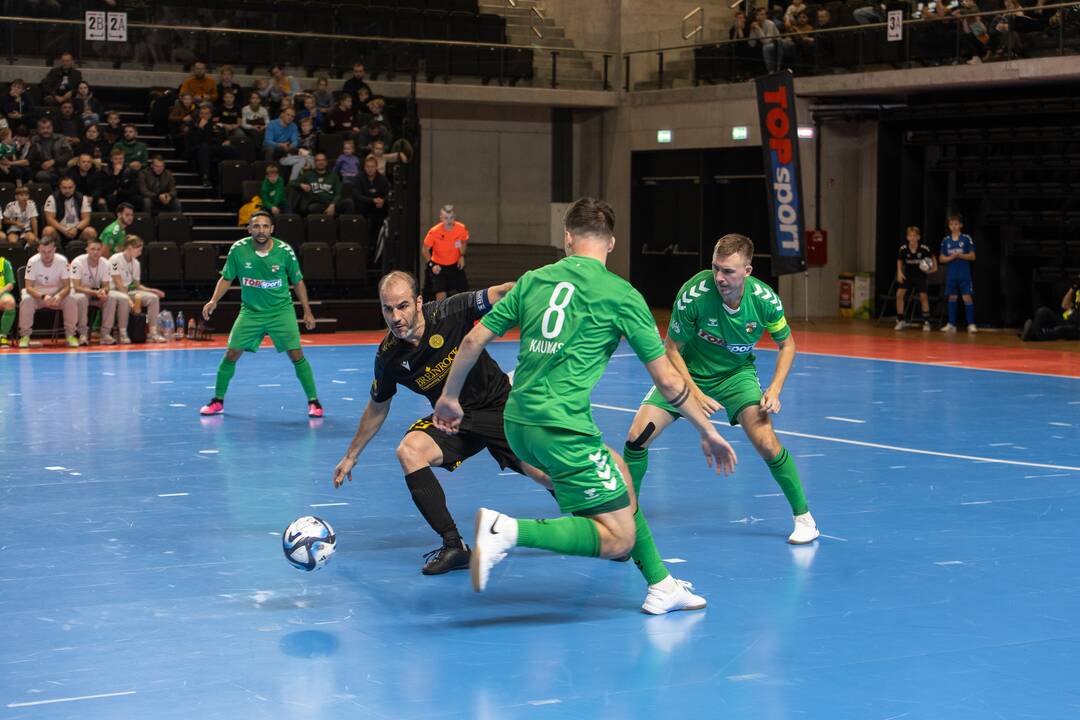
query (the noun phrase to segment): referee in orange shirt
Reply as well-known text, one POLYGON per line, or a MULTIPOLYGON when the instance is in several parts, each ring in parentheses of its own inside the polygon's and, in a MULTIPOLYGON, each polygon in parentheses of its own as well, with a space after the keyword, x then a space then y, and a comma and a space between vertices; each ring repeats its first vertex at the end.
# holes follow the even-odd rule
POLYGON ((466 250, 469 237, 466 225, 455 220, 453 205, 445 205, 440 210, 440 222, 428 231, 423 242, 422 257, 430 271, 430 285, 435 294, 436 301, 446 299, 449 291, 453 293, 468 291, 468 282, 464 271, 466 250))

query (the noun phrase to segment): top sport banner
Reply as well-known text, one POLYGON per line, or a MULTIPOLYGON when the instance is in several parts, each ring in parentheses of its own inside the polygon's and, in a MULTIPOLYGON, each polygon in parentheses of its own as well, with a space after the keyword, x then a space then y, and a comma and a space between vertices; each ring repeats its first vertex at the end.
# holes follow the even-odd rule
POLYGON ((795 99, 792 77, 789 72, 784 71, 757 78, 756 83, 767 190, 771 242, 772 274, 778 275, 802 272, 806 267, 804 255, 804 226, 795 99))

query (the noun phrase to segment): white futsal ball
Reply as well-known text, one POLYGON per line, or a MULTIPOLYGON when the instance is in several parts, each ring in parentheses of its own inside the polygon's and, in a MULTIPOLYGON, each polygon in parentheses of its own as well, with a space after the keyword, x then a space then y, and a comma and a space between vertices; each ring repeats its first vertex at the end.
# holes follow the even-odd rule
POLYGON ((930 258, 923 258, 919 260, 918 266, 924 273, 928 273, 932 270, 933 266, 933 260, 930 258))
POLYGON ((294 567, 307 571, 315 570, 325 565, 334 554, 336 547, 336 537, 333 529, 328 522, 313 516, 305 516, 297 519, 289 525, 282 535, 283 550, 286 558, 294 567))

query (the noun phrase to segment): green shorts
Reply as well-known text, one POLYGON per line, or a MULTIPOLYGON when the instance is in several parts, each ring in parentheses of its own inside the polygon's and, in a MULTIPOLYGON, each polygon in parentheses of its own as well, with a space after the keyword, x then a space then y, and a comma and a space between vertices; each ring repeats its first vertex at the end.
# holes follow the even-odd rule
POLYGON ((527 426, 505 419, 504 424, 505 434, 511 448, 519 459, 544 471, 552 480, 560 510, 565 513, 593 516, 627 507, 630 503, 625 481, 600 435, 588 435, 554 427, 527 426))
POLYGON ((265 335, 269 336, 278 352, 301 348, 299 327, 294 309, 290 306, 284 309, 259 312, 242 307, 229 335, 228 348, 256 353, 265 335))
MULTIPOLYGON (((763 394, 755 366, 751 364, 747 364, 725 375, 718 377, 710 382, 696 380, 698 387, 707 395, 721 404, 726 412, 731 425, 737 425, 740 412, 748 406, 758 405, 763 394)), ((666 410, 674 417, 678 418, 682 416, 653 386, 643 398, 642 404, 652 405, 666 410)))

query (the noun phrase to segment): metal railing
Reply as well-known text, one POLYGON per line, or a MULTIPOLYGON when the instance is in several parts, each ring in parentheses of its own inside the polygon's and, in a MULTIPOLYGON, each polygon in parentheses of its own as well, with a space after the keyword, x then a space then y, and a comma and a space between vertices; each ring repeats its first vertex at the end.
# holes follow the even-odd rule
POLYGON ((688 40, 692 37, 704 35, 704 9, 700 6, 687 13, 682 19, 681 29, 683 39, 688 40), (691 26, 688 31, 688 23, 696 20, 696 25, 691 26))
POLYGON ((904 19, 901 40, 889 42, 886 37, 888 22, 816 29, 806 32, 785 32, 769 37, 703 40, 624 52, 624 90, 629 91, 636 86, 632 73, 646 76, 640 81, 647 89, 662 88, 672 78, 665 71, 665 61, 693 53, 693 77, 687 78, 695 83, 738 82, 777 68, 791 68, 798 76, 966 63, 971 57, 1007 60, 1080 53, 1080 3, 1075 0, 1016 10, 1002 10, 904 19), (971 30, 977 19, 985 31, 977 35, 971 30), (655 56, 655 63, 641 67, 640 61, 655 56))

